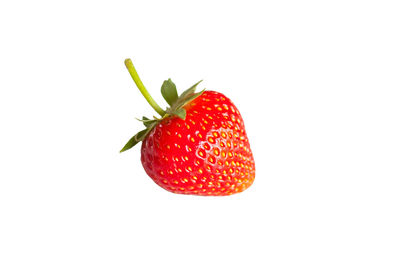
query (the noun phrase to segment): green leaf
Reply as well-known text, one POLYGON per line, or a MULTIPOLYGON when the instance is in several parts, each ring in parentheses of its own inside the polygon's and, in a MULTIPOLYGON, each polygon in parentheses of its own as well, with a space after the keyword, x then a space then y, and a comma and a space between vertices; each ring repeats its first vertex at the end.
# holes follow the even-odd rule
POLYGON ((180 109, 179 109, 173 112, 173 114, 184 120, 186 117, 186 110, 182 108, 180 109))
POLYGON ((145 127, 149 127, 151 124, 155 122, 155 120, 152 120, 144 116, 142 117, 142 121, 145 127))
POLYGON ((144 124, 145 127, 146 125, 146 128, 153 123, 159 120, 155 119, 150 119, 144 116, 143 115, 142 119, 140 119, 136 118, 136 119, 144 124))
POLYGON ((123 152, 130 149, 135 146, 135 145, 141 141, 142 136, 146 133, 148 129, 146 129, 139 132, 129 140, 126 144, 120 151, 121 152, 123 152))
POLYGON ((177 90, 176 89, 176 85, 170 80, 172 79, 167 79, 169 80, 165 80, 162 85, 161 90, 162 95, 166 101, 169 105, 173 105, 173 104, 178 98, 177 90))
POLYGON ((192 101, 198 97, 202 94, 203 94, 204 90, 203 90, 199 92, 194 94, 189 95, 185 98, 184 99, 180 99, 180 100, 177 106, 175 107, 178 109, 182 107, 188 103, 192 101))
POLYGON ((160 121, 153 121, 147 128, 139 132, 128 141, 126 145, 122 148, 120 152, 123 152, 130 149, 138 143, 144 140, 145 138, 151 131, 159 122, 160 121))
POLYGON ((195 92, 197 85, 203 81, 201 80, 195 84, 191 87, 183 92, 180 96, 180 98, 185 98, 186 96, 191 94, 195 92))

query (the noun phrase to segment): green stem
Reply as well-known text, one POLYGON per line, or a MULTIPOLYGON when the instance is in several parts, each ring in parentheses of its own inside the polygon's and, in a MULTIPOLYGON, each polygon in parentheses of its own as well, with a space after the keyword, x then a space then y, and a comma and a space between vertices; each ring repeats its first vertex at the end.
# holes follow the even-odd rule
POLYGON ((131 59, 125 59, 125 64, 132 78, 140 91, 147 101, 159 115, 163 116, 166 114, 164 110, 157 104, 148 92, 147 90, 140 79, 132 62, 131 59))

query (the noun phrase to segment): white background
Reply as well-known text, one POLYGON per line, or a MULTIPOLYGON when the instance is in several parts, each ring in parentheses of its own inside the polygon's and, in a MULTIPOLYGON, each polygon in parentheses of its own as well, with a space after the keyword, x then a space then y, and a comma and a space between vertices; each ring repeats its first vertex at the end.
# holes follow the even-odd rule
POLYGON ((204 1, 2 1, 0 7, 0 266, 352 266, 400 266, 400 261, 400 181, 400 9, 397 1, 204 1), (156 100, 164 106, 159 89, 164 79, 172 78, 181 91, 203 78, 202 87, 222 92, 232 99, 242 113, 255 158, 257 172, 255 183, 246 192, 228 197, 198 197, 172 194, 155 185, 141 167, 139 147, 120 155, 118 151, 141 126, 134 118, 154 113, 136 88, 123 64, 126 57, 132 57, 143 81, 156 100))

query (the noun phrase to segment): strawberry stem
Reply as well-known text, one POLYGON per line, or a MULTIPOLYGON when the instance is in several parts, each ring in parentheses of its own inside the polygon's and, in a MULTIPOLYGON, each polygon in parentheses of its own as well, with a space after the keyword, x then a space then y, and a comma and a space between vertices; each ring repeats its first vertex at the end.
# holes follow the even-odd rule
POLYGON ((128 70, 132 78, 140 91, 147 101, 152 107, 159 115, 163 116, 166 114, 164 110, 157 104, 148 92, 138 75, 134 66, 131 60, 132 59, 126 59, 125 62, 126 67, 128 70))

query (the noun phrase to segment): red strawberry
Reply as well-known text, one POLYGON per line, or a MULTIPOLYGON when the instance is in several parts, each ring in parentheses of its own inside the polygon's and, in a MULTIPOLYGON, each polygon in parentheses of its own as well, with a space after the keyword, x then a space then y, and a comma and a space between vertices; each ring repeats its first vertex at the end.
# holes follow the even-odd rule
POLYGON ((130 59, 126 59, 125 63, 137 86, 148 101, 162 117, 153 119, 143 118, 146 129, 140 132, 131 139, 120 152, 128 150, 142 140, 141 158, 142 164, 147 174, 160 186, 170 192, 184 194, 222 196, 240 192, 246 189, 253 183, 255 176, 255 164, 241 115, 233 103, 223 94, 213 91, 203 91, 199 93, 194 92, 198 83, 187 90, 178 97, 175 86, 170 79, 164 82, 161 90, 165 99, 171 106, 164 111, 153 100, 141 82, 130 59))

